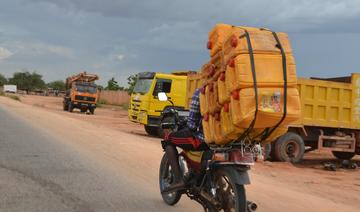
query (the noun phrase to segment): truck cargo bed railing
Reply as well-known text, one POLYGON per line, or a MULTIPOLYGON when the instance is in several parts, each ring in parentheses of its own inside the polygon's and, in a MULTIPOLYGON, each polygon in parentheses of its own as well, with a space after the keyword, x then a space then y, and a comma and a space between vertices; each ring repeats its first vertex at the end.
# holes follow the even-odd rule
POLYGON ((348 135, 344 136, 331 135, 333 136, 324 135, 324 131, 322 130, 320 130, 320 135, 318 141, 318 148, 319 150, 326 149, 333 151, 348 152, 355 152, 356 144, 356 140, 355 135, 353 132, 351 136, 348 135), (327 145, 325 146, 323 145, 327 143, 325 142, 331 142, 331 146, 327 145))

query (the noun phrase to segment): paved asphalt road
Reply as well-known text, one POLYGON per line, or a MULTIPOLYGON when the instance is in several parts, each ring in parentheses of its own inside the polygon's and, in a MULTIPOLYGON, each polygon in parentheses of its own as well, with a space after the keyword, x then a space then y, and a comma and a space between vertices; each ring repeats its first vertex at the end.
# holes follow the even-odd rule
POLYGON ((94 160, 88 155, 84 154, 61 141, 61 138, 56 138, 35 127, 36 123, 30 124, 0 107, 0 211, 78 211, 178 211, 190 211, 199 210, 187 201, 176 207, 166 206, 161 200, 156 188, 147 188, 130 181, 131 176, 126 176, 126 170, 122 175, 117 174, 110 168, 94 160))

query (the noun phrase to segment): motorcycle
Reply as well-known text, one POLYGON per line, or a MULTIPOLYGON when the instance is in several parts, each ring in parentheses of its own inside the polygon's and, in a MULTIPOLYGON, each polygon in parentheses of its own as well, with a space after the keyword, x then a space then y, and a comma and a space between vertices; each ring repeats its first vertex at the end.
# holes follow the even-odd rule
MULTIPOLYGON (((245 144, 242 142, 234 142, 225 146, 209 145, 209 150, 203 151, 190 151, 182 150, 179 154, 179 163, 183 179, 186 185, 184 189, 171 191, 164 193, 164 189, 168 188, 175 181, 175 177, 173 173, 166 153, 162 156, 159 173, 159 182, 161 195, 164 202, 169 205, 175 205, 184 193, 191 199, 203 205, 204 211, 213 212, 222 210, 226 212, 231 211, 241 212, 254 211, 258 208, 254 202, 247 201, 245 189, 245 185, 250 184, 248 171, 254 163, 253 151, 254 147, 250 144, 245 144)), ((172 131, 180 130, 186 127, 186 117, 179 115, 179 111, 173 108, 166 108, 162 114, 162 120, 167 120, 162 122, 161 126, 168 134, 172 131)), ((170 101, 165 93, 159 93, 157 98, 161 101, 170 101)), ((166 140, 162 140, 162 145, 165 150, 166 140)))

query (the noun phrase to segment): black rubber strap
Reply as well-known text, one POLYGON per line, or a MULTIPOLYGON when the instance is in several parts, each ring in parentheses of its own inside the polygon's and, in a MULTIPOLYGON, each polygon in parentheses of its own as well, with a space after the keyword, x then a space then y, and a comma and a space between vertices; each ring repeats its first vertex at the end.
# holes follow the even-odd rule
POLYGON ((264 133, 261 140, 262 141, 269 137, 280 125, 284 120, 286 118, 287 112, 287 86, 288 88, 287 79, 287 68, 286 55, 282 45, 276 33, 274 32, 272 32, 273 35, 277 43, 277 46, 280 50, 282 57, 283 78, 284 82, 284 101, 283 106, 284 110, 283 111, 283 115, 280 121, 272 128, 270 130, 266 129, 265 128, 264 133))
MULTIPOLYGON (((255 65, 253 49, 252 46, 250 36, 247 30, 243 28, 239 27, 240 29, 244 30, 244 34, 247 41, 248 48, 250 61, 251 63, 251 69, 252 73, 253 81, 255 96, 255 109, 254 118, 249 126, 242 135, 239 139, 240 141, 246 137, 251 132, 254 127, 256 120, 258 112, 258 94, 257 81, 255 65)), ((238 38, 242 38, 244 36, 242 35, 238 38)))

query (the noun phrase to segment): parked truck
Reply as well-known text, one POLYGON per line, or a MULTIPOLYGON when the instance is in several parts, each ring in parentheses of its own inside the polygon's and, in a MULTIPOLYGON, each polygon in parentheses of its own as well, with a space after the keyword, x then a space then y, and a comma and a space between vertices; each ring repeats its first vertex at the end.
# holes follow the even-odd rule
POLYGON ((17 93, 17 85, 4 85, 3 87, 3 91, 6 93, 17 93))
POLYGON ((98 97, 98 91, 97 86, 94 82, 99 79, 98 75, 94 74, 90 74, 85 72, 83 72, 76 75, 71 76, 66 79, 66 94, 63 101, 63 110, 71 112, 76 108, 82 112, 86 112, 88 111, 92 114, 94 114, 98 97))
POLYGON ((305 151, 310 151, 318 149, 329 150, 337 159, 350 159, 355 155, 360 153, 360 74, 352 74, 351 76, 334 78, 312 78, 308 79, 302 78, 298 78, 298 89, 300 94, 302 115, 300 120, 290 125, 286 134, 280 137, 272 144, 271 149, 272 157, 277 160, 297 162, 301 160, 305 151))
POLYGON ((176 108, 181 112, 183 110, 186 116, 188 113, 185 108, 186 106, 186 99, 187 83, 186 83, 188 71, 178 71, 170 74, 150 72, 139 73, 138 76, 137 82, 131 95, 128 112, 129 119, 133 122, 142 124, 148 134, 162 137, 163 132, 161 128, 160 129, 161 112, 168 108, 176 108), (160 92, 165 92, 171 101, 173 103, 167 102, 159 101, 157 95, 160 92))

